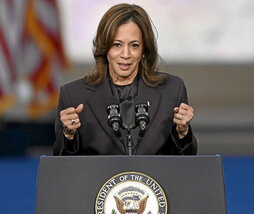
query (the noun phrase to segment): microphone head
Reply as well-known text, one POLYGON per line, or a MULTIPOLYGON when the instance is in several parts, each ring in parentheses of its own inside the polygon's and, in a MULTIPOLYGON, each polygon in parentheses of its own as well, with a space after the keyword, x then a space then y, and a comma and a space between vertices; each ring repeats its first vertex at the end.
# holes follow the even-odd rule
POLYGON ((114 108, 118 110, 119 110, 119 102, 116 97, 112 96, 108 98, 106 104, 106 110, 109 114, 110 109, 114 108))
POLYGON ((135 121, 136 125, 139 125, 141 131, 145 131, 146 127, 150 120, 148 112, 149 102, 143 97, 137 97, 135 100, 135 112, 136 110, 135 121))
POLYGON ((119 131, 119 126, 120 128, 122 124, 122 120, 121 116, 119 112, 119 107, 118 103, 119 103, 116 97, 112 96, 107 99, 107 105, 106 110, 108 114, 108 125, 113 128, 114 131, 117 132, 119 131))

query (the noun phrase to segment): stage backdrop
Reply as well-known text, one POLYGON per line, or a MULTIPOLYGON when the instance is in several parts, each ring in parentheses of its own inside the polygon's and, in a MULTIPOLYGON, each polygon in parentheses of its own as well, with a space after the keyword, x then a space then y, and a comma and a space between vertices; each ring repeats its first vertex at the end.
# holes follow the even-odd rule
MULTIPOLYGON (((254 0, 237 0, 233 1, 207 0, 138 0, 134 1, 126 0, 124 2, 137 4, 145 8, 149 14, 158 32, 158 43, 159 53, 166 62, 228 62, 251 62, 254 58, 254 30, 253 26, 254 20, 254 0)), ((84 63, 91 62, 92 56, 92 40, 94 37, 98 23, 104 13, 113 5, 122 2, 118 0, 105 1, 103 0, 76 0, 74 1, 64 0, 59 1, 61 8, 62 16, 63 30, 67 52, 73 61, 84 63)))

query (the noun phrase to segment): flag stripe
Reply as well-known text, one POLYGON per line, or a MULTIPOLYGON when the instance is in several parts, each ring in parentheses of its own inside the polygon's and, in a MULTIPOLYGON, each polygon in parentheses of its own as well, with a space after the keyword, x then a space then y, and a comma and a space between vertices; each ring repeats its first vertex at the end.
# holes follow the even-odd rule
POLYGON ((29 112, 28 112, 31 117, 37 117, 43 114, 49 110, 56 107, 59 88, 63 74, 63 71, 68 68, 68 62, 65 55, 62 43, 60 30, 59 17, 56 1, 54 0, 36 0, 38 1, 28 0, 26 11, 23 38, 23 43, 26 54, 25 66, 28 70, 27 75, 34 88, 33 93, 34 93, 32 101, 28 108, 29 112), (30 59, 33 57, 36 63, 31 64, 30 59))
POLYGON ((8 67, 8 69, 10 73, 11 79, 14 80, 16 75, 13 68, 13 61, 11 55, 10 50, 4 37, 3 30, 2 32, 2 28, 0 25, 0 47, 5 57, 8 67))

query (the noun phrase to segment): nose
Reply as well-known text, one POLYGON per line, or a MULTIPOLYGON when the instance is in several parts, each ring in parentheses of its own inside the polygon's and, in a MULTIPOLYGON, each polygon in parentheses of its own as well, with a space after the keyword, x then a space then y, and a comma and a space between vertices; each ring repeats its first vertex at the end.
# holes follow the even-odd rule
POLYGON ((129 48, 126 44, 125 47, 124 45, 122 49, 121 56, 122 58, 127 59, 131 57, 131 55, 130 46, 129 48))

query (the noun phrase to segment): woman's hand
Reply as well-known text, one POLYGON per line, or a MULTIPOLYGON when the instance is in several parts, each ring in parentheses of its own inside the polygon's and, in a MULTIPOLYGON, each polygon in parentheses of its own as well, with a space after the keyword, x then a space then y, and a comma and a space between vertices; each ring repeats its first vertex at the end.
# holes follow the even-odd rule
POLYGON ((174 110, 174 116, 173 121, 176 125, 176 130, 178 133, 180 139, 181 139, 187 135, 189 129, 189 125, 191 121, 194 116, 194 111, 192 107, 184 103, 181 103, 179 107, 175 107, 174 110))
POLYGON ((67 139, 71 140, 74 138, 74 134, 75 134, 77 130, 81 125, 79 117, 80 112, 83 110, 84 105, 83 104, 79 104, 77 108, 71 107, 65 109, 60 112, 60 119, 62 123, 64 128, 63 130, 64 134, 67 138, 67 139))

